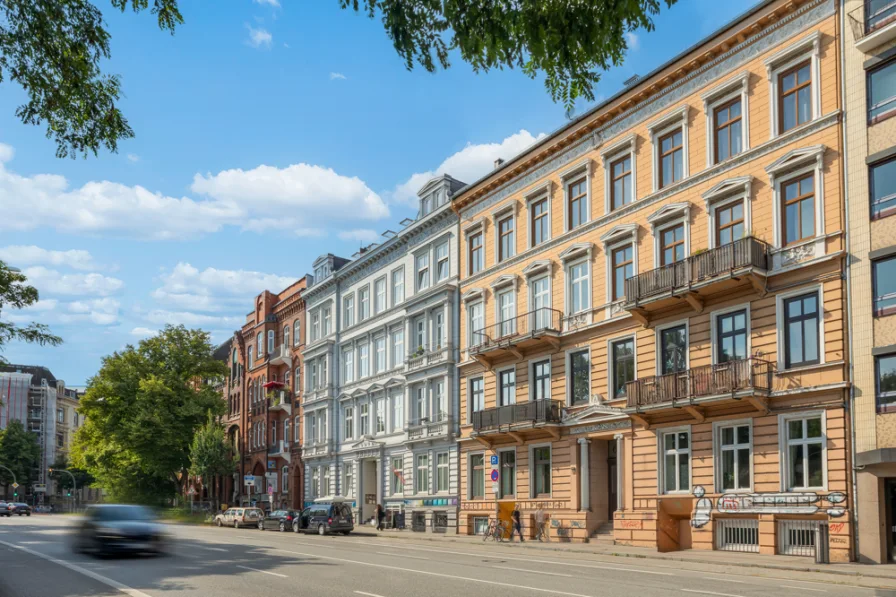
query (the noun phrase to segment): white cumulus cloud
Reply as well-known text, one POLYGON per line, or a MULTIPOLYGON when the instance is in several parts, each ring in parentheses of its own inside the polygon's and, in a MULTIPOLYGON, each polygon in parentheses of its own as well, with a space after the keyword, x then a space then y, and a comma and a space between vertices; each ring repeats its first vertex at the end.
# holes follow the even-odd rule
POLYGON ((18 310, 13 310, 8 313, 9 320, 18 323, 24 323, 37 319, 42 323, 52 325, 78 324, 91 323, 102 326, 108 326, 118 323, 120 304, 116 299, 107 298, 80 300, 64 303, 55 299, 43 300, 34 305, 18 310))
POLYGON ((64 266, 79 270, 92 271, 100 268, 88 251, 75 249, 63 251, 55 250, 49 250, 33 245, 12 245, 0 248, 0 259, 12 266, 22 266, 42 264, 57 266, 64 266))
POLYGON ((112 294, 118 291, 124 286, 124 282, 119 279, 102 275, 97 273, 80 274, 66 274, 41 266, 23 268, 22 272, 27 278, 27 283, 37 288, 39 292, 61 295, 82 295, 105 296, 112 294))
POLYGON ((200 270, 188 263, 180 262, 171 271, 160 276, 162 284, 152 292, 152 297, 161 304, 192 311, 201 311, 248 310, 252 303, 252 298, 264 290, 279 292, 296 281, 298 277, 289 277, 255 271, 218 269, 210 267, 200 270))
POLYGON ((634 32, 629 32, 625 34, 625 39, 629 50, 636 51, 640 48, 640 39, 634 32))
POLYGON ((344 74, 337 72, 330 72, 329 77, 330 80, 347 80, 347 78, 344 74))
POLYGON ((157 334, 157 330, 152 329, 145 327, 138 327, 133 328, 129 333, 131 335, 137 337, 143 338, 153 336, 157 334))
POLYGON ((149 322, 158 325, 183 325, 190 328, 197 327, 208 328, 211 326, 216 326, 233 329, 238 327, 244 322, 240 317, 224 316, 195 313, 188 311, 176 311, 161 309, 155 309, 148 312, 143 315, 144 319, 149 322))
POLYGON ((127 153, 127 158, 130 162, 134 163, 139 162, 140 158, 137 154, 131 153, 127 153))
POLYGON ((271 47, 273 38, 271 33, 261 27, 255 28, 247 24, 246 26, 249 32, 247 44, 255 48, 263 48, 268 49, 271 47))
POLYGON ((279 1, 277 0, 254 0, 255 3, 261 5, 267 5, 275 8, 279 8, 280 6, 279 1))

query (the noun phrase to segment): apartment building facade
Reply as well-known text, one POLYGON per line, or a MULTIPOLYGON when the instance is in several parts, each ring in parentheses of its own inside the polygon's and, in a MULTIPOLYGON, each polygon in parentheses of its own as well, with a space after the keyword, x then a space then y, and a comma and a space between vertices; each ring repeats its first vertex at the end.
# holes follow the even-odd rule
POLYGON ((858 529, 858 560, 864 562, 882 563, 893 561, 896 518, 896 411, 896 320, 889 316, 896 312, 896 244, 893 240, 896 229, 896 167, 896 145, 893 140, 896 132, 896 40, 896 2, 889 0, 847 0, 842 3, 843 35, 841 40, 844 67, 843 90, 845 118, 844 146, 848 200, 849 273, 851 314, 852 388, 858 529))
POLYGON ((460 447, 460 533, 480 533, 491 517, 518 508, 530 533, 535 510, 547 511, 551 536, 569 542, 609 533, 618 543, 669 550, 692 548, 791 554, 814 552, 814 523, 829 520, 831 560, 848 561, 853 549, 847 401, 846 291, 843 274, 845 216, 842 184, 837 3, 832 0, 766 1, 455 195, 451 202, 460 219, 461 262, 460 447))
POLYGON ((450 206, 448 197, 463 185, 446 174, 429 182, 419 192, 420 210, 417 219, 403 221, 401 232, 386 232, 383 243, 362 249, 351 261, 326 254, 314 263, 314 283, 306 292, 308 342, 304 351, 306 392, 303 404, 306 505, 321 497, 340 496, 351 501, 357 524, 373 520, 378 503, 387 509, 389 524, 425 532, 454 533, 458 501, 456 428, 458 408, 457 363, 458 321, 457 219, 450 206))

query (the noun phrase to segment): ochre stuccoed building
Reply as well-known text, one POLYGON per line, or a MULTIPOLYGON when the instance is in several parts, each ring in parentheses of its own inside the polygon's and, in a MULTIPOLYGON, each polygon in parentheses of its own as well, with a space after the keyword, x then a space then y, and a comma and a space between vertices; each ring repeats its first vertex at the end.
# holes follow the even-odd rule
POLYGON ((561 541, 608 540, 665 551, 690 548, 809 555, 815 552, 814 521, 829 521, 831 560, 844 562, 852 557, 847 362, 845 335, 844 230, 837 4, 832 0, 764 2, 698 44, 452 196, 461 220, 460 533, 480 533, 497 510, 504 517, 517 506, 529 536, 538 507, 550 514, 550 537, 561 541))

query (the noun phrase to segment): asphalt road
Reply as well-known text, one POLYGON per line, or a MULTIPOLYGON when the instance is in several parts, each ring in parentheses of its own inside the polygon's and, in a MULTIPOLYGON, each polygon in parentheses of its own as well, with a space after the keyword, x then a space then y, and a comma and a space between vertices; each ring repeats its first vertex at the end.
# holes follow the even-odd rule
POLYGON ((68 537, 73 520, 67 517, 35 516, 0 520, 0 597, 74 597, 100 595, 129 595, 133 597, 184 596, 304 595, 318 597, 433 597, 487 595, 495 597, 648 597, 674 595, 685 597, 871 596, 878 595, 896 596, 896 592, 850 585, 818 582, 818 575, 744 569, 724 573, 708 565, 704 570, 676 566, 672 563, 558 552, 535 552, 490 544, 474 545, 360 537, 323 537, 247 529, 172 526, 173 546, 169 556, 99 559, 71 552, 68 537))

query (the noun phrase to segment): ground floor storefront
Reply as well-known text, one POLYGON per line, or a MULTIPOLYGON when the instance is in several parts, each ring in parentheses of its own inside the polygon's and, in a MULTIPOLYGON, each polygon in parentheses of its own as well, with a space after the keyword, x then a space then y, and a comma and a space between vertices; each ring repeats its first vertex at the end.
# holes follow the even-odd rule
POLYGON ((856 454, 857 474, 856 472, 858 517, 858 562, 879 564, 896 562, 896 448, 882 448, 856 454))

